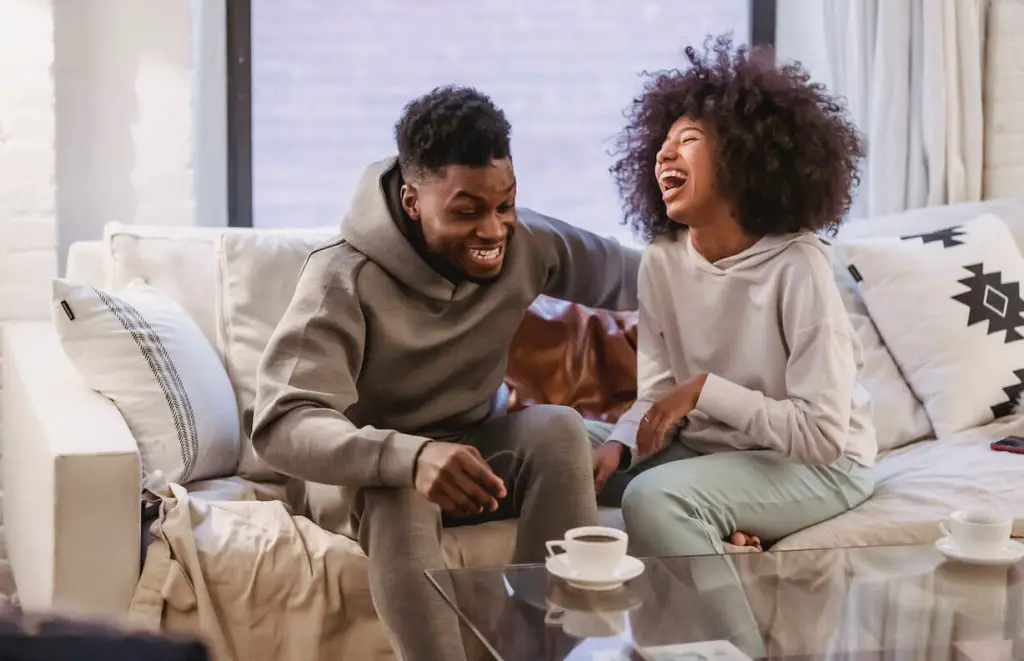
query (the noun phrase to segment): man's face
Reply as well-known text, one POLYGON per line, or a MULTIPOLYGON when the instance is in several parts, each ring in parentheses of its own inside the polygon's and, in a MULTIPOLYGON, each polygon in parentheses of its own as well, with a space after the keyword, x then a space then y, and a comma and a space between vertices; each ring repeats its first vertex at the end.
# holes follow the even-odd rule
POLYGON ((479 283, 490 282, 500 274, 508 243, 518 223, 515 205, 516 185, 511 159, 495 159, 488 166, 476 167, 453 165, 413 182, 406 182, 401 191, 402 205, 411 218, 420 224, 429 250, 444 258, 464 273, 469 280, 479 283))

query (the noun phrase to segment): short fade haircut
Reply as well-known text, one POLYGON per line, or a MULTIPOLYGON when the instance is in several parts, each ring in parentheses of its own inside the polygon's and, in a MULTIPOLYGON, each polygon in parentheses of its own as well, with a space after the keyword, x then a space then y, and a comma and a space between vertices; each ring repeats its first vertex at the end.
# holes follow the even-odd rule
POLYGON ((503 111, 494 105, 488 96, 471 87, 446 86, 436 88, 429 93, 408 103, 395 127, 399 163, 404 179, 418 179, 429 174, 437 174, 447 166, 454 165, 481 167, 488 165, 495 159, 510 158, 511 127, 503 111))

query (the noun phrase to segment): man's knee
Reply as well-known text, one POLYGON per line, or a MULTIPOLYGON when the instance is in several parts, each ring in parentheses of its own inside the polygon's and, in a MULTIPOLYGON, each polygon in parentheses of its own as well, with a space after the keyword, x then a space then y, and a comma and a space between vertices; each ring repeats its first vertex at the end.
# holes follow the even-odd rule
POLYGON ((553 405, 538 405, 527 410, 529 417, 529 424, 524 431, 522 441, 532 453, 545 457, 543 461, 571 463, 590 463, 591 444, 588 431, 580 414, 572 408, 553 405))
POLYGON ((440 508, 422 497, 414 489, 388 488, 367 488, 360 491, 359 498, 359 517, 358 534, 359 542, 365 553, 369 554, 371 541, 386 536, 400 545, 408 541, 420 539, 438 538, 440 533, 440 508))

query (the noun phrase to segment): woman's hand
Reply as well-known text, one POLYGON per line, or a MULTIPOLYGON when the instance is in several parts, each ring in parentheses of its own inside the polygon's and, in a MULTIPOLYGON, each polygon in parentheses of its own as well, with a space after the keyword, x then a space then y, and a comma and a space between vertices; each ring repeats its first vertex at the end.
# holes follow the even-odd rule
POLYGON ((608 479, 618 470, 622 460, 623 452, 627 451, 624 445, 616 441, 608 441, 599 446, 593 453, 593 468, 596 492, 600 492, 608 479))
POLYGON ((685 418, 695 406, 707 378, 707 374, 701 374, 676 387, 652 405, 642 419, 637 432, 637 447, 639 458, 647 458, 663 448, 666 436, 671 427, 685 418))

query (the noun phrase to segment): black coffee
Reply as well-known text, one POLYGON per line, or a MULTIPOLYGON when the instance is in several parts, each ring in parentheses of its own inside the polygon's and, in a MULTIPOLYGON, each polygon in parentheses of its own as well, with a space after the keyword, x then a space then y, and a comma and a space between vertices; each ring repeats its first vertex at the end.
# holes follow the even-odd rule
POLYGON ((573 538, 576 541, 594 543, 601 543, 614 542, 618 541, 618 538, 612 536, 599 534, 589 534, 587 535, 580 535, 573 538))

